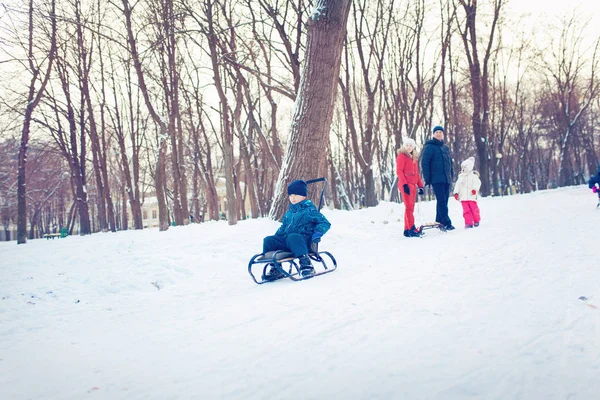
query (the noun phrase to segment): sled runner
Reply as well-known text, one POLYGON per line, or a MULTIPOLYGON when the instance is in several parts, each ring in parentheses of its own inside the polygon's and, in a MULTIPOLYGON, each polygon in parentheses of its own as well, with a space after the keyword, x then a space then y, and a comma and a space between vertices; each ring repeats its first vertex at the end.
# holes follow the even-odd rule
MULTIPOLYGON (((337 269, 337 263, 333 255, 326 251, 319 251, 318 244, 313 242, 310 246, 310 251, 308 255, 315 270, 314 274, 303 278, 300 272, 300 266, 298 258, 294 257, 293 253, 280 250, 263 253, 254 255, 249 262, 248 267, 248 272, 255 283, 262 284, 279 280, 284 278, 288 278, 294 281, 298 281, 307 279, 333 272, 337 269), (266 278, 267 272, 274 266, 278 272, 276 279, 270 279, 266 278)), ((326 182, 325 177, 306 181, 308 185, 319 182, 323 182, 318 208, 319 212, 322 207, 326 182)))
POLYGON ((286 278, 296 281, 304 280, 332 272, 337 269, 337 263, 332 254, 326 251, 318 251, 318 245, 314 242, 311 246, 311 253, 308 255, 315 269, 315 273, 307 277, 302 277, 299 273, 300 266, 298 260, 291 252, 280 251, 273 251, 262 254, 258 254, 252 257, 248 266, 248 271, 255 283, 262 284, 286 278), (265 279, 266 274, 273 265, 280 273, 278 277, 274 279, 265 279), (252 271, 262 271, 259 280, 252 271), (328 260, 322 256, 327 256, 328 260), (327 264, 330 260, 331 265, 327 264), (316 263, 320 263, 321 267, 316 263))
POLYGON ((445 232, 447 231, 446 227, 442 224, 440 223, 434 222, 432 223, 426 223, 420 226, 419 231, 421 234, 422 235, 424 230, 432 229, 436 228, 443 232, 445 232))

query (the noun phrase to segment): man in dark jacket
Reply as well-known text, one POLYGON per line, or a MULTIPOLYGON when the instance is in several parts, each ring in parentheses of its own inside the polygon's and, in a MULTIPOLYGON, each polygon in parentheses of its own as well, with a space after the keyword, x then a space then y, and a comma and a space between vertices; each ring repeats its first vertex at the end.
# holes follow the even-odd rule
POLYGON ((437 126, 433 128, 433 138, 425 143, 424 149, 422 154, 421 169, 426 185, 432 185, 437 200, 436 209, 436 222, 443 224, 447 230, 454 230, 448 212, 448 202, 451 185, 453 181, 454 175, 450 153, 450 149, 443 142, 445 132, 443 126, 437 126))

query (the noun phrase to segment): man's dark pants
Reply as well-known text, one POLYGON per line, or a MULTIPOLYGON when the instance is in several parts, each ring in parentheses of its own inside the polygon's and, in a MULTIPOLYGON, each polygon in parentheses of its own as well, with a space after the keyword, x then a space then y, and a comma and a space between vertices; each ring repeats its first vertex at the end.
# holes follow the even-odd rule
POLYGON ((436 222, 443 224, 445 226, 451 225, 451 220, 448 214, 448 205, 450 186, 448 183, 433 183, 432 186, 437 200, 436 207, 436 222))

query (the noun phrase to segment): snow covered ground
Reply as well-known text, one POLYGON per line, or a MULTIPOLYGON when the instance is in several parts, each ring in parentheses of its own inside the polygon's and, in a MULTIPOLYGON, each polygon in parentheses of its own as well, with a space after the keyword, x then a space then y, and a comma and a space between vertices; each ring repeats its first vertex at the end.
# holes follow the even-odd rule
MULTIPOLYGON (((448 233, 429 231, 423 239, 403 238, 403 205, 383 202, 378 207, 356 211, 323 211, 333 225, 320 247, 335 254, 340 268, 333 273, 298 283, 287 280, 258 286, 247 275, 247 261, 261 250, 262 238, 274 232, 279 223, 266 219, 241 221, 236 227, 220 221, 175 228, 161 233, 156 230, 120 232, 53 240, 34 240, 25 245, 0 242, 0 399, 514 399, 600 399, 600 273, 597 244, 600 215, 594 195, 584 186, 479 201, 483 219, 480 228, 464 230, 460 205, 451 198, 451 216, 458 229, 448 233)), ((435 202, 419 203, 415 212, 417 223, 434 220, 435 202)))

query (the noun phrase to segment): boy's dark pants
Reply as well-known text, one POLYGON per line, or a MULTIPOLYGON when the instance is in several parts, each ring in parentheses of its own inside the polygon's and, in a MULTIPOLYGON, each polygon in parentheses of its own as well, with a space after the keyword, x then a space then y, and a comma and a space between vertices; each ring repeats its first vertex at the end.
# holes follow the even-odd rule
POLYGON ((449 193, 450 185, 447 183, 436 183, 432 184, 435 196, 437 201, 436 206, 436 222, 443 224, 445 226, 451 225, 451 221, 448 214, 448 207, 449 193))
POLYGON ((304 235, 293 233, 286 236, 268 236, 263 239, 263 253, 279 250, 288 251, 293 253, 295 257, 303 256, 308 254, 308 240, 304 235))

